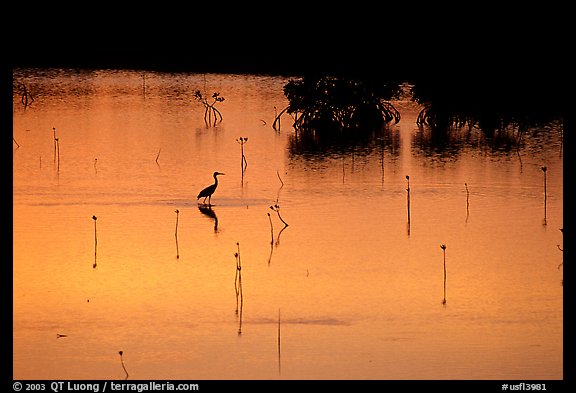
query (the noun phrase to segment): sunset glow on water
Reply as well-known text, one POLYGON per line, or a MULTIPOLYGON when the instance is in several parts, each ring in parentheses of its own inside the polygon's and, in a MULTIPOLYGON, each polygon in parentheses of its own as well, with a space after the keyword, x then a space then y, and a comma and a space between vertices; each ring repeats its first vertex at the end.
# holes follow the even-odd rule
POLYGON ((562 246, 563 211, 562 122, 554 123, 528 134, 518 152, 493 149, 483 144, 478 130, 455 135, 449 149, 438 149, 415 123, 420 107, 407 97, 394 103, 403 118, 365 146, 314 153, 298 150, 289 115, 283 116, 280 131, 272 128, 275 115, 288 104, 282 90, 289 78, 255 75, 164 73, 125 71, 98 71, 15 69, 13 79, 25 81, 38 95, 26 109, 18 99, 13 100, 13 172, 13 379, 124 379, 119 352, 132 379, 563 379, 563 293, 562 246), (206 126, 203 106, 193 98, 196 90, 225 97, 217 106, 223 117, 222 123, 206 126), (196 198, 199 190, 213 183, 213 171, 223 172, 210 209, 199 209, 196 198), (242 257, 242 310, 237 309, 235 280, 238 246, 242 257), (240 137, 245 137, 246 171, 242 173, 240 137), (410 225, 408 220, 406 175, 410 181, 410 225), (441 245, 446 244, 446 294, 441 245), (546 206, 544 200, 542 166, 546 166, 546 206), (278 346, 278 312, 282 337, 278 346))

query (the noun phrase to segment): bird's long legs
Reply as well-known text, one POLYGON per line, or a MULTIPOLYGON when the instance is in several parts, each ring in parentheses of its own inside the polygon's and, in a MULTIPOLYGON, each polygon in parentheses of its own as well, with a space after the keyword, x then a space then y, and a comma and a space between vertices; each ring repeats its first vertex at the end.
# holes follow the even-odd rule
POLYGON ((211 196, 208 196, 204 197, 202 204, 205 205, 206 205, 206 198, 208 198, 208 206, 211 206, 211 196))
POLYGON ((211 196, 208 196, 204 197, 202 204, 205 205, 206 205, 206 198, 208 198, 208 205, 209 207, 213 206, 211 204, 211 196))

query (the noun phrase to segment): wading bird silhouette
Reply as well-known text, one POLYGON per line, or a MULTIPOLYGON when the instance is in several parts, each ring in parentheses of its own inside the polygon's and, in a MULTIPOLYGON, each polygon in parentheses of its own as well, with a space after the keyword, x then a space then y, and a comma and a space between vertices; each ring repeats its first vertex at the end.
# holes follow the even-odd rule
POLYGON ((211 185, 205 188, 198 194, 197 199, 204 198, 203 203, 204 205, 207 197, 208 199, 208 206, 211 206, 211 197, 212 195, 215 191, 218 185, 218 181, 217 176, 220 175, 224 175, 224 173, 216 172, 214 172, 213 175, 215 182, 211 185))

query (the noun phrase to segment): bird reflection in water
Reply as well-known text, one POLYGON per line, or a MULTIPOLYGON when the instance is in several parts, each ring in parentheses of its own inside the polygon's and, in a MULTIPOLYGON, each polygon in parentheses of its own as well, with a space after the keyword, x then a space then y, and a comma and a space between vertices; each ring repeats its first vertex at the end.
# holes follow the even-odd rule
POLYGON ((210 205, 198 205, 198 208, 201 213, 210 218, 214 220, 214 232, 217 233, 218 231, 218 220, 217 216, 215 212, 210 205))

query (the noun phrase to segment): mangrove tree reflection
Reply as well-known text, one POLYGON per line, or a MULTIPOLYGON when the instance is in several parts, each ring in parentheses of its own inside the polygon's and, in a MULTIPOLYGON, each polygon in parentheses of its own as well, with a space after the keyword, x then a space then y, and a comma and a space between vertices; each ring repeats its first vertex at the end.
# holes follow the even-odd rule
POLYGON ((478 125, 451 125, 444 127, 431 126, 427 124, 420 124, 417 131, 412 136, 412 153, 426 157, 443 160, 456 160, 464 149, 472 149, 484 152, 507 155, 512 154, 517 156, 522 167, 521 151, 527 149, 533 152, 540 150, 552 144, 559 144, 560 154, 562 150, 561 144, 563 129, 562 120, 549 122, 545 125, 528 127, 522 130, 518 127, 509 126, 488 134, 478 125))
POLYGON ((545 80, 538 83, 534 80, 521 78, 501 80, 497 78, 488 80, 472 74, 470 77, 445 79, 433 78, 417 80, 412 87, 412 99, 425 107, 418 114, 417 124, 428 125, 434 133, 444 131, 450 128, 477 127, 490 139, 498 133, 518 133, 516 140, 531 127, 539 127, 561 117, 562 99, 558 87, 545 80))
POLYGON ((398 159, 399 154, 400 140, 399 131, 392 126, 383 126, 382 128, 368 132, 347 135, 339 134, 325 135, 321 138, 308 132, 305 133, 297 132, 289 137, 288 145, 289 155, 315 159, 322 157, 335 156, 346 156, 350 155, 363 156, 368 156, 377 153, 380 159, 386 154, 398 159))

